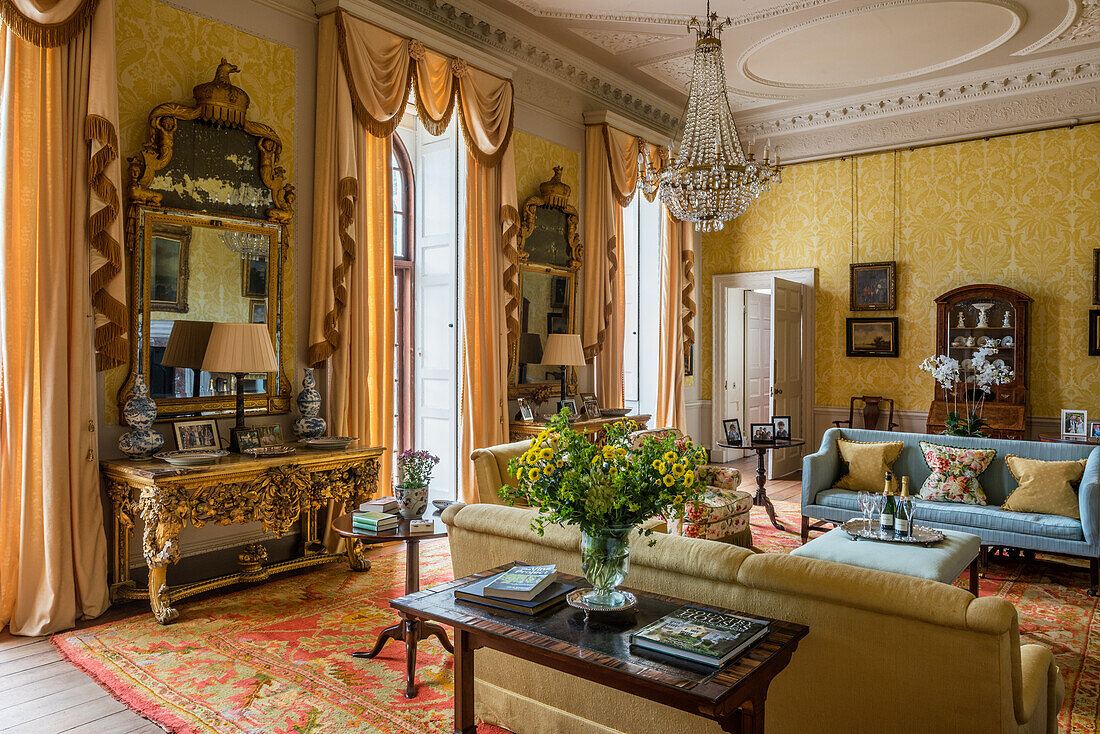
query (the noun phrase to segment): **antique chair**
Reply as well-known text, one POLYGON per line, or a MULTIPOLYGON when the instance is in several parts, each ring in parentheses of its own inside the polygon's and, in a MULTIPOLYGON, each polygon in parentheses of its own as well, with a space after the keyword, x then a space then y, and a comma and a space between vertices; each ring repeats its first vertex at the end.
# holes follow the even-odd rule
POLYGON ((854 420, 857 402, 862 403, 861 413, 863 421, 863 428, 870 430, 879 430, 879 426, 882 409, 881 404, 888 403, 888 409, 886 425, 883 430, 892 431, 901 424, 894 423, 894 403, 893 399, 876 396, 860 396, 850 398, 849 419, 833 421, 834 427, 858 428, 854 424, 854 420))
MULTIPOLYGON (((700 472, 699 481, 706 484, 706 489, 696 501, 687 505, 684 518, 666 518, 670 533, 675 534, 677 525, 681 526, 678 534, 688 537, 717 540, 748 548, 752 546, 752 537, 749 525, 750 511, 753 505, 752 495, 738 489, 741 482, 740 472, 737 468, 724 464, 707 463, 700 472)), ((675 428, 655 428, 638 431, 630 434, 636 445, 647 436, 665 437, 670 434, 679 439, 683 434, 675 428)))

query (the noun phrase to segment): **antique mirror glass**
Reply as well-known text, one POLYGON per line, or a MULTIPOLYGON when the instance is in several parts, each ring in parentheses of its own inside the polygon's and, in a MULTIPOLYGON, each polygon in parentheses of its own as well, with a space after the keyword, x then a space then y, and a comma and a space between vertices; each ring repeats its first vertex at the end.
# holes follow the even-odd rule
POLYGON ((131 259, 131 373, 119 395, 120 404, 128 398, 136 374, 142 374, 161 416, 234 411, 235 387, 233 375, 211 374, 200 369, 213 323, 266 323, 281 369, 277 372, 245 376, 245 408, 251 412, 287 412, 290 401, 290 349, 283 332, 283 266, 289 255, 294 192, 279 161, 283 144, 272 128, 248 118, 249 96, 229 80, 237 68, 223 59, 212 80, 194 87, 195 106, 166 102, 150 113, 147 142, 128 161, 126 231, 131 259))
MULTIPOLYGON (((505 284, 506 291, 517 296, 516 319, 510 323, 510 393, 512 397, 529 395, 540 391, 555 395, 560 393, 560 366, 542 365, 542 351, 549 334, 576 333, 576 274, 580 266, 582 251, 577 232, 578 218, 575 208, 568 204, 570 187, 561 181, 561 167, 554 167, 554 177, 540 185, 540 195, 529 197, 524 204, 521 218, 518 254, 519 267, 515 270, 514 281, 505 284)), ((568 384, 573 391, 576 386, 576 369, 569 367, 568 384)))

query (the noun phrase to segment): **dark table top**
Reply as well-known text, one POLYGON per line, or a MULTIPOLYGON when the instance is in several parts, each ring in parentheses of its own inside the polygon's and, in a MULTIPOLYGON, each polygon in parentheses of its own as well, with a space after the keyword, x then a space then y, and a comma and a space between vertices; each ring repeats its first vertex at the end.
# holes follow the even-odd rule
MULTIPOLYGON (((594 614, 586 626, 583 612, 566 605, 532 616, 455 599, 454 589, 504 570, 514 564, 508 564, 460 579, 431 587, 391 601, 391 606, 407 614, 495 638, 497 649, 517 648, 529 650, 533 659, 556 658, 565 668, 578 667, 594 668, 609 685, 616 678, 620 688, 634 692, 648 690, 673 701, 687 697, 713 704, 724 700, 749 679, 778 674, 809 627, 774 619, 767 637, 719 670, 632 649, 629 644, 630 633, 687 603, 725 613, 730 610, 631 589, 639 601, 634 611, 610 614, 594 614), (633 679, 633 686, 622 685, 625 679, 633 679)), ((590 585, 583 579, 559 573, 559 580, 582 587, 590 585)), ((743 614, 758 619, 769 619, 758 615, 743 614)))
POLYGON ((1100 445, 1100 438, 1080 437, 1066 436, 1058 434, 1039 434, 1040 442, 1048 442, 1074 444, 1095 445, 1100 445))
POLYGON ((716 442, 719 447, 734 449, 757 450, 765 450, 780 449, 800 446, 805 444, 805 439, 795 438, 789 439, 781 439, 771 442, 748 442, 737 444, 727 443, 723 441, 716 442))
POLYGON ((332 530, 344 538, 353 538, 368 544, 412 540, 426 540, 442 538, 447 536, 447 528, 437 512, 422 519, 434 521, 434 532, 409 533, 409 520, 402 518, 396 528, 379 532, 371 532, 353 529, 351 514, 345 514, 338 517, 332 522, 332 530))

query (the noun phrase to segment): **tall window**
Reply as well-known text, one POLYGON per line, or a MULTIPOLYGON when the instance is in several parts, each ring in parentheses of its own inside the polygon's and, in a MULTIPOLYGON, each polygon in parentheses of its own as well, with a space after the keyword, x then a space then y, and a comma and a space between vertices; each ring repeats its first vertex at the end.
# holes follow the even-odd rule
POLYGON ((404 143, 396 133, 393 137, 391 164, 392 175, 395 315, 394 395, 395 415, 394 438, 397 453, 414 447, 414 413, 415 313, 414 300, 415 258, 414 181, 412 164, 404 143))
POLYGON ((639 191, 623 212, 624 275, 625 285, 625 325, 623 367, 624 404, 638 412, 651 414, 655 411, 657 394, 657 360, 645 357, 657 354, 659 347, 659 312, 661 244, 662 240, 661 205, 659 201, 648 202, 639 191))

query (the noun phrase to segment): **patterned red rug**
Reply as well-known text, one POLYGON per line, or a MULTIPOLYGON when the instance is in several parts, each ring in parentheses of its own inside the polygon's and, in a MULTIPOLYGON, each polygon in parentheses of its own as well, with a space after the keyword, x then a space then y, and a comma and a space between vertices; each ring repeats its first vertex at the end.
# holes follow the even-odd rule
MULTIPOLYGON (((370 572, 355 575, 339 564, 229 594, 180 604, 181 619, 167 628, 157 625, 149 614, 55 636, 52 641, 65 656, 130 707, 170 731, 184 733, 334 734, 338 732, 433 734, 452 731, 452 659, 434 639, 419 646, 419 696, 411 702, 403 697, 404 648, 392 642, 376 660, 354 659, 345 653, 371 646, 379 631, 396 620, 387 602, 402 593, 405 554, 397 547, 375 560, 370 572)), ((1060 718, 1063 733, 1085 734, 1097 733, 1100 680, 1100 623, 1097 619, 1097 600, 1086 596, 1087 570, 1079 561, 1041 557, 1032 562, 993 559, 980 587, 983 595, 999 594, 1017 606, 1023 639, 1052 648, 1066 682, 1067 696, 1060 718)), ((761 510, 754 507, 752 529, 756 545, 767 552, 787 552, 800 543, 796 533, 774 530, 761 510)), ((451 579, 446 540, 422 544, 421 575, 424 586, 451 579)), ((777 501, 780 519, 793 531, 799 527, 798 505, 777 501)), ((499 729, 482 725, 479 734, 508 734, 499 729)))

